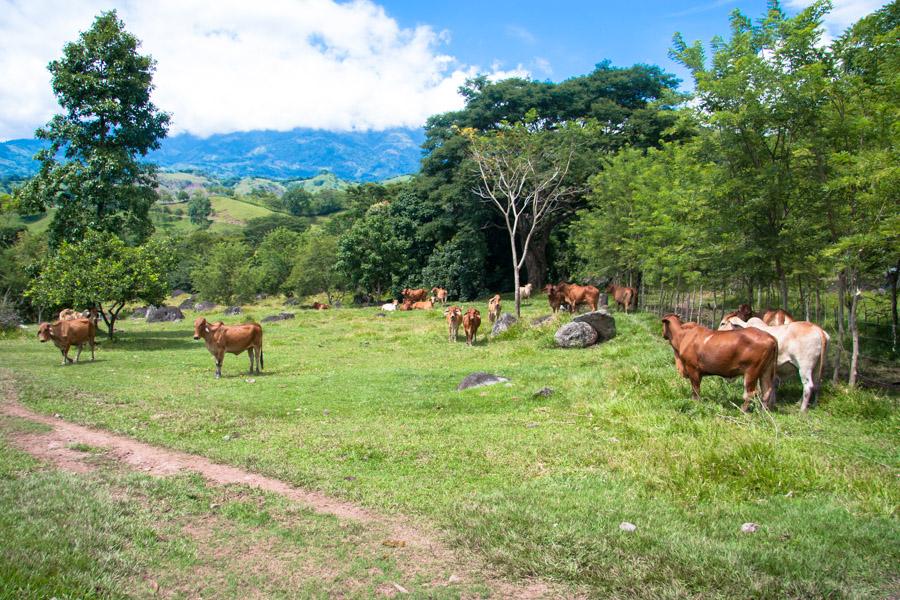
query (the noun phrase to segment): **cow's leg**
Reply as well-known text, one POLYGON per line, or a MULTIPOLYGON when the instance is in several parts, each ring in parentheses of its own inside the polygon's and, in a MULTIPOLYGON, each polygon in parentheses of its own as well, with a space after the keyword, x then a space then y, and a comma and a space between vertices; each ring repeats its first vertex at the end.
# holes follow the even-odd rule
POLYGON ((251 346, 247 351, 248 352, 249 364, 249 374, 253 375, 254 371, 254 350, 251 346))
POLYGON ((90 340, 91 360, 92 361, 94 361, 95 357, 95 342, 93 338, 90 340))
POLYGON ((810 401, 814 396, 816 391, 815 388, 815 383, 813 378, 813 374, 810 368, 810 372, 804 372, 804 370, 800 370, 800 375, 803 386, 803 394, 800 408, 801 412, 806 412, 808 408, 810 401))
POLYGON ((700 388, 702 380, 702 376, 697 373, 688 373, 687 376, 691 382, 692 390, 692 399, 699 401, 700 399, 700 388))
POLYGON ((80 359, 80 355, 82 352, 83 348, 83 344, 78 344, 77 347, 77 351, 76 355, 75 362, 78 363, 80 359))
POLYGON ((221 377, 221 367, 223 362, 224 356, 224 352, 220 352, 222 353, 217 353, 214 357, 216 364, 216 372, 215 377, 217 379, 221 377))
POLYGON ((744 401, 741 407, 741 412, 746 412, 748 411, 753 398, 756 393, 756 388, 758 377, 756 373, 749 369, 745 374, 744 381, 744 392, 743 397, 744 401))

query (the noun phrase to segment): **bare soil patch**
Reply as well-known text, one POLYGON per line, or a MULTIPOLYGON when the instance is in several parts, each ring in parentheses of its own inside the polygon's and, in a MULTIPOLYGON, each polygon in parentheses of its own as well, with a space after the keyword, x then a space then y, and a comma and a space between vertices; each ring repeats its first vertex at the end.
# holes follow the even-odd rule
MULTIPOLYGON (((379 514, 369 509, 314 491, 302 489, 281 481, 232 466, 215 463, 204 457, 153 446, 127 437, 67 422, 61 419, 34 412, 18 402, 13 378, 9 372, 0 370, 0 387, 2 391, 1 414, 42 423, 53 428, 47 433, 25 433, 13 435, 11 440, 14 445, 39 459, 53 464, 59 468, 77 473, 86 473, 95 468, 96 458, 92 453, 77 450, 71 447, 80 444, 104 449, 104 459, 112 459, 135 470, 158 476, 166 476, 181 472, 194 472, 216 485, 239 484, 278 494, 314 511, 362 524, 379 539, 387 540, 381 550, 393 552, 401 569, 411 578, 418 576, 439 576, 431 582, 431 586, 479 584, 490 590, 491 597, 528 599, 537 598, 569 598, 582 596, 547 582, 536 580, 513 582, 497 576, 479 558, 451 549, 441 540, 440 534, 399 515, 388 516, 379 514)), ((383 590, 386 595, 403 595, 402 586, 383 590)))

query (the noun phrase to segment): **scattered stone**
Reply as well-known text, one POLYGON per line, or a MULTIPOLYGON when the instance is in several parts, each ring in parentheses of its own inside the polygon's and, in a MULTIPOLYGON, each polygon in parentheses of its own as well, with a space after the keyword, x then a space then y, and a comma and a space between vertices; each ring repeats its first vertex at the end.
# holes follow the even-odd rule
POLYGON ((553 321, 556 316, 552 314, 536 318, 531 321, 531 327, 538 327, 542 326, 547 323, 553 321))
POLYGON ((543 397, 549 397, 554 393, 554 389, 550 387, 544 387, 539 390, 532 395, 538 398, 538 396, 543 397))
POLYGON ((172 290, 171 297, 176 298, 182 295, 188 294, 187 293, 187 292, 183 290, 179 289, 172 290))
POLYGON ((531 422, 526 425, 526 428, 533 429, 531 428, 536 428, 540 425, 539 424, 535 422, 531 422))
POLYGON ((491 337, 495 337, 510 329, 517 321, 516 317, 510 313, 503 313, 493 325, 491 337))
POLYGON ((559 328, 555 334, 555 340, 557 345, 564 348, 583 348, 593 345, 598 340, 598 334, 596 330, 587 323, 574 321, 559 328))
POLYGON ((741 532, 746 534, 751 533, 755 533, 758 529, 758 524, 751 522, 746 522, 741 527, 741 532))
POLYGON ((387 314, 383 312, 379 312, 374 315, 376 317, 386 317, 387 315, 387 314))
POLYGON ((457 387, 457 391, 461 391, 467 389, 481 387, 510 381, 509 379, 504 377, 491 374, 484 372, 476 372, 466 376, 457 387))
POLYGON ((392 539, 387 539, 382 542, 382 545, 386 547, 397 548, 401 548, 406 546, 406 542, 402 540, 392 539))
POLYGON ((237 315, 242 314, 242 307, 238 306, 231 306, 226 308, 223 312, 224 315, 229 316, 237 315))
POLYGON ((146 317, 149 309, 149 307, 139 307, 134 309, 131 313, 130 318, 135 319, 141 319, 146 317))
POLYGON ((194 303, 193 298, 189 297, 184 300, 179 304, 178 308, 182 310, 190 310, 194 308, 194 303))
POLYGON ((461 583, 462 579, 458 576, 455 574, 451 574, 446 582, 451 585, 461 583))
POLYGON ((294 306, 299 305, 300 302, 298 298, 292 297, 286 299, 283 304, 286 306, 294 306))
POLYGON ((257 301, 264 300, 268 298, 268 295, 264 293, 260 293, 256 294, 255 298, 257 301))
POLYGON ((185 318, 180 308, 172 306, 150 306, 146 314, 146 318, 147 322, 172 322, 182 320, 185 318))
POLYGON ((393 587, 399 592, 403 594, 408 594, 409 592, 406 588, 399 584, 395 582, 392 582, 393 587))
POLYGON ((217 307, 218 306, 214 302, 203 301, 198 303, 194 306, 194 310, 198 312, 208 312, 217 307))
POLYGON ((256 380, 254 378, 250 378, 246 380, 247 383, 251 383, 251 384, 256 382, 256 380))
POLYGON ((296 314, 288 312, 283 312, 276 315, 272 315, 262 318, 260 322, 271 322, 294 319, 296 314))
POLYGON ((622 522, 619 526, 620 530, 627 532, 634 532, 637 528, 635 524, 628 522, 622 522))
POLYGON ((574 318, 572 322, 579 322, 586 323, 592 327, 598 334, 598 338, 597 342, 601 343, 613 338, 616 334, 615 320, 604 308, 599 310, 585 313, 574 318))

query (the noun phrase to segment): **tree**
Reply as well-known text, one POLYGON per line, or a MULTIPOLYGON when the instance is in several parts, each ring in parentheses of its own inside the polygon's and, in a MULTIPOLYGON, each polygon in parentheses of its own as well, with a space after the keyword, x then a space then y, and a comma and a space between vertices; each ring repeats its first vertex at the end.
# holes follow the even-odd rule
POLYGON ((577 131, 577 125, 569 125, 553 130, 533 132, 523 123, 517 123, 488 134, 479 135, 473 130, 465 130, 461 133, 471 138, 471 155, 478 168, 480 186, 472 191, 482 199, 492 204, 501 214, 509 239, 511 254, 517 317, 521 313, 520 282, 520 271, 530 250, 529 245, 536 232, 570 199, 582 190, 566 181, 576 148, 573 133, 577 131))
POLYGON ((259 266, 260 290, 271 294, 280 293, 294 266, 294 257, 300 243, 301 235, 285 228, 277 228, 266 235, 257 249, 255 255, 256 262, 259 266))
POLYGON ((192 274, 193 288, 205 299, 228 304, 234 301, 241 302, 251 300, 259 288, 259 274, 250 249, 245 244, 235 241, 223 241, 214 245, 203 262, 196 266, 192 274))
POLYGON ((313 198, 312 194, 299 185, 295 185, 288 189, 281 197, 281 202, 284 207, 291 215, 296 216, 307 215, 311 214, 310 210, 313 198))
POLYGON ((110 231, 133 243, 144 242, 154 230, 148 212, 155 199, 156 176, 155 166, 137 160, 159 146, 159 140, 166 135, 170 115, 158 110, 150 99, 155 63, 151 57, 138 54, 139 41, 126 30, 114 11, 99 14, 89 30, 81 34, 78 41, 66 44, 61 59, 51 62, 52 88, 64 112, 53 117, 46 126, 36 131, 36 136, 49 144, 34 157, 41 163, 40 172, 18 191, 23 211, 38 212, 54 206, 58 209, 50 226, 50 245, 56 249, 63 241, 79 242, 89 230, 110 231))
POLYGON ((168 292, 167 274, 174 264, 174 254, 161 240, 152 240, 143 246, 128 246, 119 238, 108 232, 88 231, 83 240, 74 243, 63 242, 56 253, 45 262, 39 276, 33 280, 26 293, 37 304, 46 308, 65 306, 80 308, 97 307, 107 327, 109 338, 113 337, 118 314, 127 302, 140 300, 153 305, 161 302, 168 292))
POLYGON ((188 204, 188 212, 191 223, 195 224, 202 229, 208 228, 211 224, 209 217, 212 212, 212 207, 208 196, 197 191, 191 198, 188 204))
POLYGON ((325 293, 329 304, 333 302, 335 293, 345 288, 347 280, 337 267, 338 253, 338 237, 328 233, 320 227, 314 226, 302 234, 297 249, 292 270, 283 287, 299 296, 325 293))
POLYGON ((412 246, 414 223, 405 217, 392 215, 389 203, 385 201, 369 207, 364 217, 356 221, 347 233, 341 237, 338 244, 337 265, 338 270, 358 286, 379 296, 388 289, 398 290, 410 275, 410 250, 412 246))

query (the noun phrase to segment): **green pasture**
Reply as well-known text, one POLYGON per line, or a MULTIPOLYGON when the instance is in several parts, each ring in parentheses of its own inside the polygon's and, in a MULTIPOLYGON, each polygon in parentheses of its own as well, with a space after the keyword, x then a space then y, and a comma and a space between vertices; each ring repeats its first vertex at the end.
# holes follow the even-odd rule
MULTIPOLYGON (((557 350, 551 341, 557 324, 529 327, 530 320, 549 312, 543 297, 525 304, 523 326, 490 340, 486 318, 476 347, 449 343, 441 311, 378 314, 377 308, 297 312, 297 319, 264 325, 264 374, 249 376, 247 355, 225 357, 222 380, 214 380, 214 364, 202 342, 192 340, 192 323, 154 324, 125 319, 117 342, 103 341, 96 361, 62 368, 57 349, 37 342, 33 327, 21 338, 0 340, 0 365, 15 374, 22 401, 33 409, 240 466, 390 513, 398 511, 447 531, 451 542, 479 555, 510 577, 542 577, 605 597, 781 598, 786 597, 883 597, 898 593, 897 566, 900 562, 898 414, 896 397, 828 385, 808 416, 798 414, 799 385, 792 381, 782 388, 777 412, 740 414, 741 384, 710 378, 703 383, 703 401, 692 402, 688 384, 678 376, 654 315, 617 315, 618 337, 587 350, 557 350), (472 371, 488 371, 510 378, 510 383, 458 392, 455 385, 472 371), (746 521, 760 525, 755 534, 740 532, 746 521), (632 534, 619 529, 623 520, 638 526, 632 534), (553 389, 549 396, 535 394, 545 386, 553 389)), ((271 305, 246 308, 246 316, 223 318, 229 324, 283 310, 271 305)))

